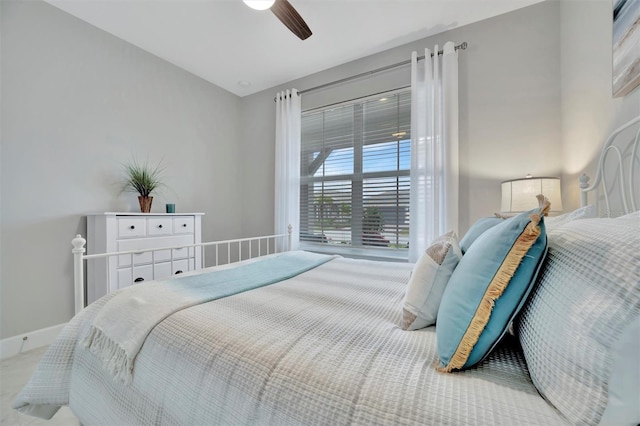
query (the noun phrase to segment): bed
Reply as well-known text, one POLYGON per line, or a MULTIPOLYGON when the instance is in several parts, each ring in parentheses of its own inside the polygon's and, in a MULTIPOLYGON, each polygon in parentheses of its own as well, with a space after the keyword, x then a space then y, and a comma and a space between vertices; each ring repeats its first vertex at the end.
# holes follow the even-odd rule
MULTIPOLYGON (((182 424, 186 425, 251 424, 431 424, 443 425, 514 424, 638 424, 640 401, 636 380, 640 363, 637 352, 640 317, 640 218, 633 195, 634 188, 623 188, 626 211, 617 218, 587 218, 588 206, 549 221, 546 231, 548 239, 531 286, 514 317, 512 333, 505 333, 478 364, 449 373, 437 372, 439 353, 437 325, 410 331, 403 330, 403 302, 416 265, 352 259, 294 251, 286 251, 226 266, 217 266, 184 277, 150 283, 106 295, 78 313, 49 348, 32 377, 13 405, 16 410, 43 418, 51 418, 61 405, 69 405, 82 424, 182 424), (243 267, 252 278, 242 291, 231 296, 223 289, 215 296, 204 296, 195 290, 205 274, 236 283, 243 267), (98 323, 117 334, 138 327, 136 340, 127 335, 117 344, 103 340, 95 330, 98 323), (160 311, 153 302, 168 300, 165 295, 176 292, 176 286, 184 290, 160 311), (296 273, 288 273, 287 264, 295 263, 296 273), (123 318, 127 311, 135 313, 132 318, 123 318), (158 319, 145 324, 152 315, 158 319)), ((615 131, 606 146, 640 122, 638 117, 615 131)), ((637 159, 638 132, 635 137, 630 174, 637 159)), ((611 149, 604 147, 602 163, 611 149)), ((599 169, 593 188, 601 182, 599 169)))

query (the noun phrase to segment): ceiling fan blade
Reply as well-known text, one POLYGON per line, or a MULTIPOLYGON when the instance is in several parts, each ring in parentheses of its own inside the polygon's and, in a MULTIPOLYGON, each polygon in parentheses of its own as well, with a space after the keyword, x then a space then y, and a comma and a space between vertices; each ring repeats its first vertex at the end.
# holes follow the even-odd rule
POLYGON ((276 0, 270 9, 278 19, 298 37, 303 41, 313 34, 310 29, 300 15, 290 3, 286 0, 276 0))

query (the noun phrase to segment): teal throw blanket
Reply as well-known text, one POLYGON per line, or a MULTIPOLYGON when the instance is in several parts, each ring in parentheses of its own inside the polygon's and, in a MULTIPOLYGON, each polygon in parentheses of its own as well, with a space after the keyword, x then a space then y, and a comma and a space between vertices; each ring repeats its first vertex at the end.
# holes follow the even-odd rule
POLYGON ((101 360, 105 368, 116 378, 129 384, 132 380, 134 361, 147 336, 158 323, 179 310, 288 279, 314 268, 336 257, 300 251, 294 251, 231 268, 160 281, 138 284, 120 292, 107 302, 97 315, 87 335, 83 341, 84 345, 101 360))

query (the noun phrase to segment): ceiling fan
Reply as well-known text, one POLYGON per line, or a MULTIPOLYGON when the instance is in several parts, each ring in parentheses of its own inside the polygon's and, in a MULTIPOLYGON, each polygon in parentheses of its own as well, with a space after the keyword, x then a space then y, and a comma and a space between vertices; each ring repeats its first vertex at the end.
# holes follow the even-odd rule
POLYGON ((290 3, 286 0, 243 0, 245 4, 254 9, 259 10, 263 10, 270 9, 277 18, 290 30, 303 41, 312 35, 312 32, 300 15, 290 3))

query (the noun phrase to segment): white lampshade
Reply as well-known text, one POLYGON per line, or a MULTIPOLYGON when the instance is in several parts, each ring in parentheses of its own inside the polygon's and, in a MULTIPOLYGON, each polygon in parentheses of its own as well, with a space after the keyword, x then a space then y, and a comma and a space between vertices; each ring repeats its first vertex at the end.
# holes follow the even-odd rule
POLYGON ((246 5, 253 9, 260 10, 265 10, 270 8, 275 2, 275 0, 243 0, 246 5))
POLYGON ((537 195, 542 194, 547 197, 550 203, 550 211, 558 212, 562 211, 561 187, 560 178, 552 177, 525 177, 527 178, 517 179, 501 182, 502 194, 501 211, 507 213, 524 212, 538 207, 537 195))

